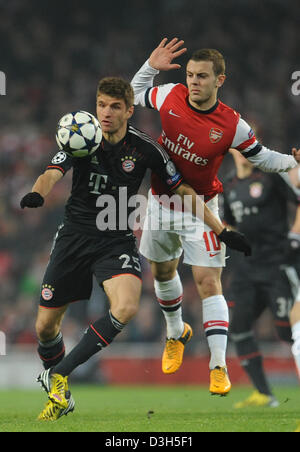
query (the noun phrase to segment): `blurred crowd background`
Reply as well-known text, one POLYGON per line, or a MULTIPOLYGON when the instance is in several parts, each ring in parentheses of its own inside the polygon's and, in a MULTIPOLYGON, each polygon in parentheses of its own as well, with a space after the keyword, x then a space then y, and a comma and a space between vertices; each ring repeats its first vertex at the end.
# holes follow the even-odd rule
MULTIPOLYGON (((1 96, 0 155, 0 330, 6 332, 8 344, 35 344, 34 325, 42 278, 48 261, 52 240, 63 215, 64 204, 68 197, 71 184, 71 172, 57 185, 42 209, 20 210, 20 198, 30 190, 34 182, 56 152, 55 129, 58 119, 67 112, 80 109, 95 113, 95 93, 98 80, 103 76, 118 75, 130 80, 163 37, 184 39, 189 51, 204 47, 216 48, 224 54, 227 64, 227 80, 220 94, 221 100, 238 110, 255 128, 261 141, 272 149, 289 152, 292 147, 300 144, 299 112, 300 98, 291 94, 291 74, 300 68, 300 50, 299 31, 300 1, 294 0, 116 0, 112 3, 89 0, 85 2, 74 0, 43 2, 36 0, 0 0, 0 29, 1 51, 0 68, 7 76, 6 96, 1 96)), ((144 260, 144 286, 140 312, 118 338, 118 342, 159 342, 165 335, 163 318, 155 300, 152 277, 147 264, 144 260)), ((64 335, 76 338, 89 321, 100 316, 107 302, 102 291, 96 288, 91 301, 72 304, 64 324, 64 335)), ((184 318, 193 325, 196 338, 204 338, 202 323, 201 304, 192 280, 190 269, 182 266, 180 270, 184 285, 184 318)), ((132 123, 156 138, 160 132, 159 114, 137 107, 132 123)), ((183 69, 170 73, 160 73, 156 82, 183 81, 186 56, 181 58, 183 69)), ((266 320, 257 333, 265 340, 275 340, 272 323, 266 320)), ((232 167, 232 160, 227 156, 220 173, 221 180, 232 167)), ((147 193, 148 178, 141 189, 147 193)), ((225 270, 224 281, 225 287, 229 277, 225 270)))

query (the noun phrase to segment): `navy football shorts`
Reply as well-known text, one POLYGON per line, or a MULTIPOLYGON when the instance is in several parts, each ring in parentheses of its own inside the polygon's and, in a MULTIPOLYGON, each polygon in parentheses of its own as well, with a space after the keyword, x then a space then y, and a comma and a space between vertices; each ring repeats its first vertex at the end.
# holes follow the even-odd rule
POLYGON ((43 280, 41 289, 40 306, 47 308, 57 308, 72 302, 89 299, 91 295, 94 274, 100 286, 104 281, 123 274, 131 274, 141 279, 141 269, 140 258, 137 249, 135 236, 131 234, 105 234, 96 237, 85 235, 67 226, 61 226, 56 234, 49 261, 43 280))

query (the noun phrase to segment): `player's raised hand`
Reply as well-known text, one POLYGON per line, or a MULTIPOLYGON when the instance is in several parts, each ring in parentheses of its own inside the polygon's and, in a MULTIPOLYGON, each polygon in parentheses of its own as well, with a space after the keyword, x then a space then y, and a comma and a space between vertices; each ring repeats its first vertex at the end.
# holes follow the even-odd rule
POLYGON ((174 69, 178 69, 182 66, 180 64, 172 63, 173 59, 177 58, 186 52, 187 50, 186 48, 182 48, 184 41, 182 40, 178 40, 178 38, 173 38, 169 43, 167 38, 164 38, 160 43, 156 49, 152 52, 149 59, 149 63, 151 67, 158 70, 162 70, 166 71, 174 69))
POLYGON ((299 164, 300 162, 300 149, 292 148, 292 154, 295 159, 299 164))

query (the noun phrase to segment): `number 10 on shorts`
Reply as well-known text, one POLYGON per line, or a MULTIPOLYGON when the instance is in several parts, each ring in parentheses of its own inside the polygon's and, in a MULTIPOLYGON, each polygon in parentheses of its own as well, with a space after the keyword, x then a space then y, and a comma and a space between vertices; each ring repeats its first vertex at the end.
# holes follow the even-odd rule
POLYGON ((219 252, 221 249, 221 243, 219 239, 215 233, 213 232, 215 231, 210 231, 209 233, 205 232, 203 234, 203 238, 205 243, 206 249, 209 252, 219 252))

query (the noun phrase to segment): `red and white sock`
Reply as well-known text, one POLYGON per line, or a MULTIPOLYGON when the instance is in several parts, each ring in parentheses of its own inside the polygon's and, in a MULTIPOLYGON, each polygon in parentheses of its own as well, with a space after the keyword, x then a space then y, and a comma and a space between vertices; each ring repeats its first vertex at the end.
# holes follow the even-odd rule
POLYGON ((184 330, 184 323, 182 319, 182 307, 181 307, 183 296, 183 289, 181 281, 177 272, 175 278, 169 281, 161 282, 154 279, 154 286, 157 299, 165 317, 167 326, 167 337, 169 338, 178 339, 182 334, 184 330))
POLYGON ((229 313, 226 301, 223 295, 216 295, 202 300, 203 308, 203 318, 204 328, 208 343, 211 355, 209 366, 211 370, 218 366, 222 367, 226 366, 226 356, 228 335, 229 319, 229 313))
POLYGON ((295 323, 292 327, 292 335, 294 343, 292 347, 292 351, 294 358, 299 378, 300 380, 300 321, 295 323))

